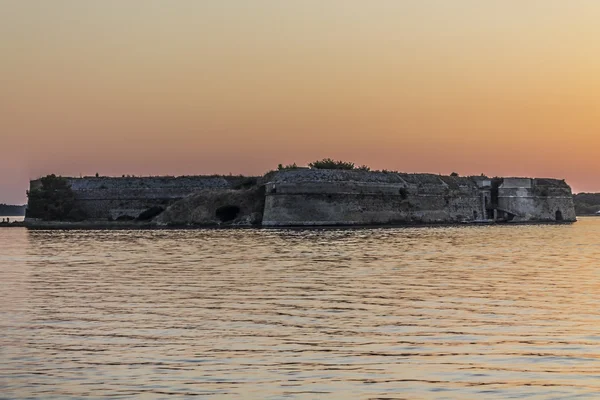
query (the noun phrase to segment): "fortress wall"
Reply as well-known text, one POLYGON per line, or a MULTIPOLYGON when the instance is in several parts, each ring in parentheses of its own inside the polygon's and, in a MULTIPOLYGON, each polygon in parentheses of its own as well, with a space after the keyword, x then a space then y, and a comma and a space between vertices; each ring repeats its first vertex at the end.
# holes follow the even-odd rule
POLYGON ((135 188, 125 189, 100 189, 78 190, 73 190, 74 193, 77 199, 82 201, 105 200, 109 199, 116 200, 156 199, 174 199, 183 197, 189 194, 193 190, 203 190, 203 187, 191 187, 189 188, 153 188, 139 189, 135 188))
POLYGON ((293 194, 379 194, 396 195, 400 194, 402 189, 406 188, 406 184, 357 182, 337 182, 333 183, 327 182, 310 182, 294 183, 287 182, 275 183, 271 182, 266 184, 266 188, 269 193, 286 194, 292 195, 293 194))
POLYGON ((137 177, 113 178, 109 177, 73 178, 68 179, 79 206, 91 219, 115 219, 121 216, 137 217, 141 213, 149 208, 159 206, 165 208, 174 202, 200 190, 215 189, 229 189, 233 184, 224 177, 206 176, 191 176, 189 177, 137 177))
POLYGON ((409 200, 397 195, 355 195, 341 194, 337 195, 301 194, 293 195, 266 195, 263 225, 268 226, 336 225, 412 224, 421 223, 444 223, 473 221, 481 217, 479 197, 459 198, 452 199, 447 203, 444 197, 420 195, 409 196, 409 200))
POLYGON ((564 181, 549 179, 523 179, 505 178, 503 183, 499 188, 499 195, 498 202, 499 208, 513 212, 516 214, 514 221, 553 221, 557 220, 557 210, 564 221, 575 221, 576 219, 571 189, 564 181))
POLYGON ((186 176, 178 177, 160 176, 158 177, 104 177, 66 178, 74 191, 101 190, 111 189, 116 190, 141 189, 158 189, 163 190, 172 189, 176 190, 194 187, 207 188, 226 188, 231 186, 232 181, 240 177, 210 176, 186 176))
POLYGON ((248 189, 236 190, 202 190, 174 203, 164 212, 157 217, 156 221, 157 225, 196 226, 213 226, 228 223, 238 226, 253 226, 260 225, 264 207, 264 191, 261 186, 248 189), (224 213, 228 208, 231 213, 224 213))
MULTIPOLYGON (((299 169, 273 172, 266 175, 258 187, 256 178, 211 176, 126 178, 68 178, 78 205, 91 220, 105 221, 125 216, 136 218, 144 211, 157 206, 168 209, 160 223, 215 224, 223 222, 217 214, 221 207, 238 207, 239 211, 232 223, 253 224, 261 220, 264 226, 374 225, 472 222, 485 219, 492 214, 492 206, 497 206, 500 220, 509 215, 514 215, 514 221, 555 221, 559 217, 566 221, 576 221, 570 186, 563 181, 549 179, 503 178, 496 179, 493 187, 491 179, 484 177, 462 177, 384 172, 299 169)), ((31 181, 31 189, 39 185, 39 181, 31 181)))
POLYGON ((468 178, 447 177, 447 182, 435 175, 425 174, 402 174, 348 171, 326 171, 322 174, 312 170, 306 173, 302 171, 285 171, 273 177, 266 187, 266 195, 263 226, 340 225, 406 224, 415 223, 443 223, 472 221, 482 217, 481 197, 476 182, 468 178), (309 174, 312 180, 306 179, 309 174))
POLYGON ((98 199, 84 200, 78 199, 77 204, 82 211, 84 211, 88 219, 110 220, 125 216, 127 217, 136 218, 144 211, 150 208, 160 206, 158 207, 166 208, 171 204, 181 198, 163 199, 154 198, 146 199, 142 198, 138 199, 106 199, 96 198, 98 199))
MULTIPOLYGON (((165 208, 174 202, 199 191, 206 190, 226 190, 240 183, 245 178, 239 177, 205 176, 187 176, 183 177, 106 177, 66 178, 73 191, 78 205, 87 215, 91 219, 115 219, 121 216, 137 217, 140 213, 152 207, 159 206, 165 208)), ((40 185, 40 180, 30 182, 30 188, 34 189, 40 185)))
POLYGON ((562 215, 563 220, 573 222, 577 220, 572 196, 570 197, 566 197, 550 197, 544 200, 547 206, 546 211, 549 218, 544 220, 556 220, 556 211, 560 211, 562 215))

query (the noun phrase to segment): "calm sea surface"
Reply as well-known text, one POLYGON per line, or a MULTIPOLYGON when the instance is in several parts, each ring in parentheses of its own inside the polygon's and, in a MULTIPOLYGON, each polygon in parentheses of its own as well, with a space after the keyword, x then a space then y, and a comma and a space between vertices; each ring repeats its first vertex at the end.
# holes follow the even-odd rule
POLYGON ((534 398, 600 398, 600 219, 583 218, 577 224, 556 226, 486 226, 470 227, 308 231, 276 230, 108 231, 29 231, 20 228, 0 229, 0 398, 149 398, 191 397, 267 399, 534 398))
POLYGON ((17 221, 22 221, 24 220, 24 216, 4 216, 0 215, 0 222, 3 220, 8 219, 6 218, 10 219, 10 222, 17 221))

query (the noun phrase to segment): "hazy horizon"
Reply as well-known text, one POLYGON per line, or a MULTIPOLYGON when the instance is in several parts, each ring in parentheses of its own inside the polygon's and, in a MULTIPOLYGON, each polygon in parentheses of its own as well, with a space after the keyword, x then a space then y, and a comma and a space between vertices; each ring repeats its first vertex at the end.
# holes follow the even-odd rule
POLYGON ((0 77, 4 94, 0 98, 0 128, 3 153, 0 159, 0 203, 24 204, 28 180, 52 173, 63 175, 128 175, 260 174, 287 163, 303 164, 325 157, 348 160, 377 169, 467 175, 554 177, 567 180, 575 192, 600 191, 600 184, 596 179, 600 97, 600 41, 600 3, 590 0, 489 1, 463 0, 376 1, 340 0, 291 2, 227 0, 212 1, 106 0, 102 2, 0 0, 0 77))

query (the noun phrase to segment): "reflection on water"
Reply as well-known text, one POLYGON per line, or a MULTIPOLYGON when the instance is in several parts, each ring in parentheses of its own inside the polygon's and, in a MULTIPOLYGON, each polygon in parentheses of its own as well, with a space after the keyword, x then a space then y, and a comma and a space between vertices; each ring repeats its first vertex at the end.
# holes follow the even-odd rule
POLYGON ((508 397, 555 398, 569 396, 597 398, 600 386, 600 221, 590 217, 570 226, 497 226, 360 230, 257 230, 29 232, 20 228, 0 230, 0 397, 21 398, 143 397, 160 399, 170 395, 260 399, 283 398, 479 398, 508 397))

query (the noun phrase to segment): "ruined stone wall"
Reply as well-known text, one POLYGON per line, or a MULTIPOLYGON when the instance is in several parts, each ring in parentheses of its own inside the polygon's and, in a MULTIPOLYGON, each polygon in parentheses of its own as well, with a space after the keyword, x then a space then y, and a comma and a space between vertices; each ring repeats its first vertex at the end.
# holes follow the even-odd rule
POLYGON ((266 194, 263 225, 268 226, 407 224, 412 223, 445 223, 471 221, 482 218, 481 196, 476 182, 470 178, 444 177, 428 174, 410 174, 333 170, 292 170, 280 172, 272 176, 266 187, 266 194))
POLYGON ((564 181, 552 179, 539 179, 505 178, 499 188, 499 196, 498 203, 499 209, 505 210, 514 213, 514 221, 528 222, 529 221, 554 221, 558 220, 571 221, 575 221, 576 217, 571 189, 564 181))
MULTIPOLYGON (((510 219, 516 222, 576 220, 570 187, 563 181, 548 179, 466 177, 362 171, 299 169, 271 172, 258 182, 256 178, 217 176, 126 178, 68 178, 78 205, 91 220, 107 221, 122 218, 137 218, 145 211, 159 207, 166 210, 164 216, 154 220, 163 224, 208 225, 225 223, 238 224, 255 224, 261 221, 264 226, 382 225, 389 224, 423 224, 473 222, 492 218, 497 213, 501 220, 510 219), (220 216, 221 211, 237 209, 231 219, 220 216)), ((32 180, 31 189, 40 183, 32 180)))
MULTIPOLYGON (((125 216, 134 218, 147 209, 158 206, 165 208, 174 202, 201 190, 229 189, 241 184, 243 180, 249 178, 219 176, 186 176, 182 177, 127 177, 121 178, 105 177, 67 178, 76 198, 77 206, 83 210, 90 219, 115 219, 125 216)), ((29 184, 32 189, 39 185, 39 181, 33 181, 29 184)))
POLYGON ((264 206, 264 187, 257 186, 249 189, 233 190, 229 189, 207 190, 202 190, 174 203, 164 212, 157 217, 155 221, 159 226, 257 226, 261 223, 264 206))

